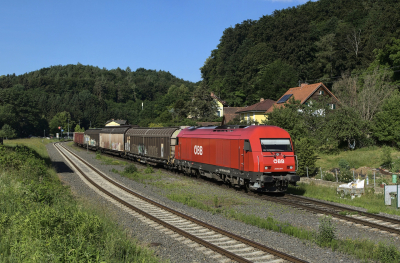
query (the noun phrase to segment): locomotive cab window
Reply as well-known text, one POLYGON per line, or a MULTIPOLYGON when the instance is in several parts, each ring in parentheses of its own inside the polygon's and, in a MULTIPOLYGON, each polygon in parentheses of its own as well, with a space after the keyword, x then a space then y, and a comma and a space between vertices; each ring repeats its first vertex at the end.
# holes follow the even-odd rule
POLYGON ((261 142, 262 152, 270 152, 283 151, 288 152, 292 151, 291 142, 290 144, 290 139, 260 139, 261 142))
POLYGON ((251 146, 249 140, 245 140, 244 143, 244 150, 246 151, 250 151, 251 153, 251 146))

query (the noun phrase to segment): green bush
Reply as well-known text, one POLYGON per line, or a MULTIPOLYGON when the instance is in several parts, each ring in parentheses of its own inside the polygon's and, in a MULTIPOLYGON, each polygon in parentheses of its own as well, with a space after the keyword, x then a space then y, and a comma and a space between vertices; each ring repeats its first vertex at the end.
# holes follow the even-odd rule
POLYGON ((333 223, 331 219, 331 217, 324 217, 320 219, 320 224, 318 230, 316 239, 318 244, 323 245, 321 246, 329 245, 336 237, 336 228, 333 223))
POLYGON ((333 174, 329 172, 324 172, 323 175, 323 179, 327 181, 337 182, 336 181, 336 175, 333 174))
POLYGON ((153 167, 149 165, 147 165, 146 169, 144 171, 145 174, 149 174, 154 173, 153 167))
POLYGON ((124 170, 125 173, 129 173, 132 174, 136 172, 137 172, 138 169, 137 168, 134 164, 129 164, 131 165, 126 166, 124 170))
POLYGON ((391 169, 392 164, 391 149, 390 147, 384 146, 386 147, 382 147, 382 153, 381 158, 382 162, 382 166, 387 167, 385 168, 391 169))
POLYGON ((353 180, 353 176, 350 170, 344 169, 343 171, 342 169, 338 175, 338 179, 340 182, 349 183, 347 182, 352 182, 353 180))
POLYGON ((343 159, 341 159, 338 164, 340 169, 343 170, 349 170, 350 168, 350 164, 347 160, 343 159))

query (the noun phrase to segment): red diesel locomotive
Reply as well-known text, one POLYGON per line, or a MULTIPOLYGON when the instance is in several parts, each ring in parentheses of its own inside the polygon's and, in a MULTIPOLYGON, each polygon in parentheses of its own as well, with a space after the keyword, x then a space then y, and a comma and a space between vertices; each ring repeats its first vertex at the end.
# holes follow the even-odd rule
POLYGON ((293 149, 293 145, 290 136, 287 131, 275 126, 262 126, 232 126, 189 128, 183 130, 177 135, 178 141, 175 150, 175 156, 174 165, 188 173, 211 178, 228 183, 234 186, 238 186, 259 191, 272 192, 285 192, 289 184, 295 185, 301 178, 296 175, 297 159, 293 149))
POLYGON ((84 135, 80 133, 74 133, 74 142, 79 145, 91 149, 118 155, 125 158, 153 165, 162 165, 168 169, 182 171, 187 174, 199 177, 204 176, 238 187, 264 192, 285 192, 289 184, 295 185, 300 178, 296 175, 297 163, 297 158, 294 154, 293 144, 287 131, 278 127, 261 125, 257 126, 245 126, 231 125, 233 126, 184 127, 147 128, 131 127, 119 127, 119 137, 110 135, 109 129, 117 127, 106 127, 100 130, 87 130, 84 135), (102 136, 109 139, 111 145, 118 144, 120 148, 110 149, 106 148, 100 143, 102 136), (86 145, 89 140, 90 144, 86 145))

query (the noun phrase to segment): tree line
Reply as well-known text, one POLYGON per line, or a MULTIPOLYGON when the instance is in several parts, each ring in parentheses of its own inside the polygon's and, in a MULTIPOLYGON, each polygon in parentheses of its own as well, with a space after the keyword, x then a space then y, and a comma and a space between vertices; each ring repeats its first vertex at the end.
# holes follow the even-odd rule
POLYGON ((217 48, 213 50, 201 69, 202 77, 205 85, 211 88, 221 99, 226 101, 232 106, 252 105, 262 98, 277 100, 288 88, 298 86, 299 81, 311 83, 323 82, 331 89, 333 84, 344 73, 348 74, 365 70, 375 61, 378 55, 380 64, 391 68, 395 67, 393 81, 400 81, 399 60, 394 58, 392 50, 385 50, 386 45, 393 46, 400 37, 400 2, 389 0, 357 0, 341 1, 321 0, 314 2, 310 1, 302 5, 295 7, 274 11, 272 15, 266 15, 257 20, 247 20, 226 29, 223 33, 217 48))
POLYGON ((108 119, 125 119, 130 124, 134 124, 146 127, 150 125, 154 126, 169 125, 194 125, 197 120, 212 120, 216 118, 211 113, 215 107, 210 97, 205 96, 210 92, 204 85, 182 80, 165 71, 146 70, 142 68, 132 71, 129 67, 124 70, 119 68, 111 70, 90 66, 78 65, 54 66, 17 76, 14 74, 0 77, 0 127, 7 125, 13 129, 18 137, 26 137, 30 135, 40 136, 46 134, 60 132, 59 126, 66 132, 68 125, 73 132, 77 124, 80 128, 103 127, 108 119), (194 118, 189 121, 186 117, 191 112, 194 118))

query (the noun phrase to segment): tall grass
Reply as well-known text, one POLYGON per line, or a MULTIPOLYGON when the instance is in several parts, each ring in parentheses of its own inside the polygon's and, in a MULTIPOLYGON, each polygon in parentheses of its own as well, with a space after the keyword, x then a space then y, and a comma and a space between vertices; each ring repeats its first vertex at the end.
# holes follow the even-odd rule
MULTIPOLYGON (((351 151, 340 152, 340 154, 319 154, 319 158, 318 158, 316 163, 316 167, 322 167, 322 170, 329 170, 333 168, 338 167, 339 161, 343 159, 348 161, 351 168, 367 167, 371 167, 376 168, 381 166, 384 162, 383 158, 382 160, 383 149, 375 146, 373 147, 368 147, 351 151)), ((392 159, 396 159, 400 156, 400 152, 393 148, 390 152, 392 159)))
POLYGON ((100 152, 96 152, 96 159, 102 161, 102 164, 109 165, 127 165, 127 161, 117 160, 113 158, 102 155, 101 154, 100 152))
MULTIPOLYGON (((135 242, 126 237, 123 231, 107 220, 92 211, 86 210, 83 205, 76 202, 66 187, 62 186, 54 170, 49 169, 45 161, 38 156, 43 155, 24 146, 9 147, 0 145, 0 262, 159 262, 152 252, 142 247, 135 242)), ((44 143, 35 145, 34 139, 30 139, 28 144, 32 147, 38 146, 39 152, 44 143)))

